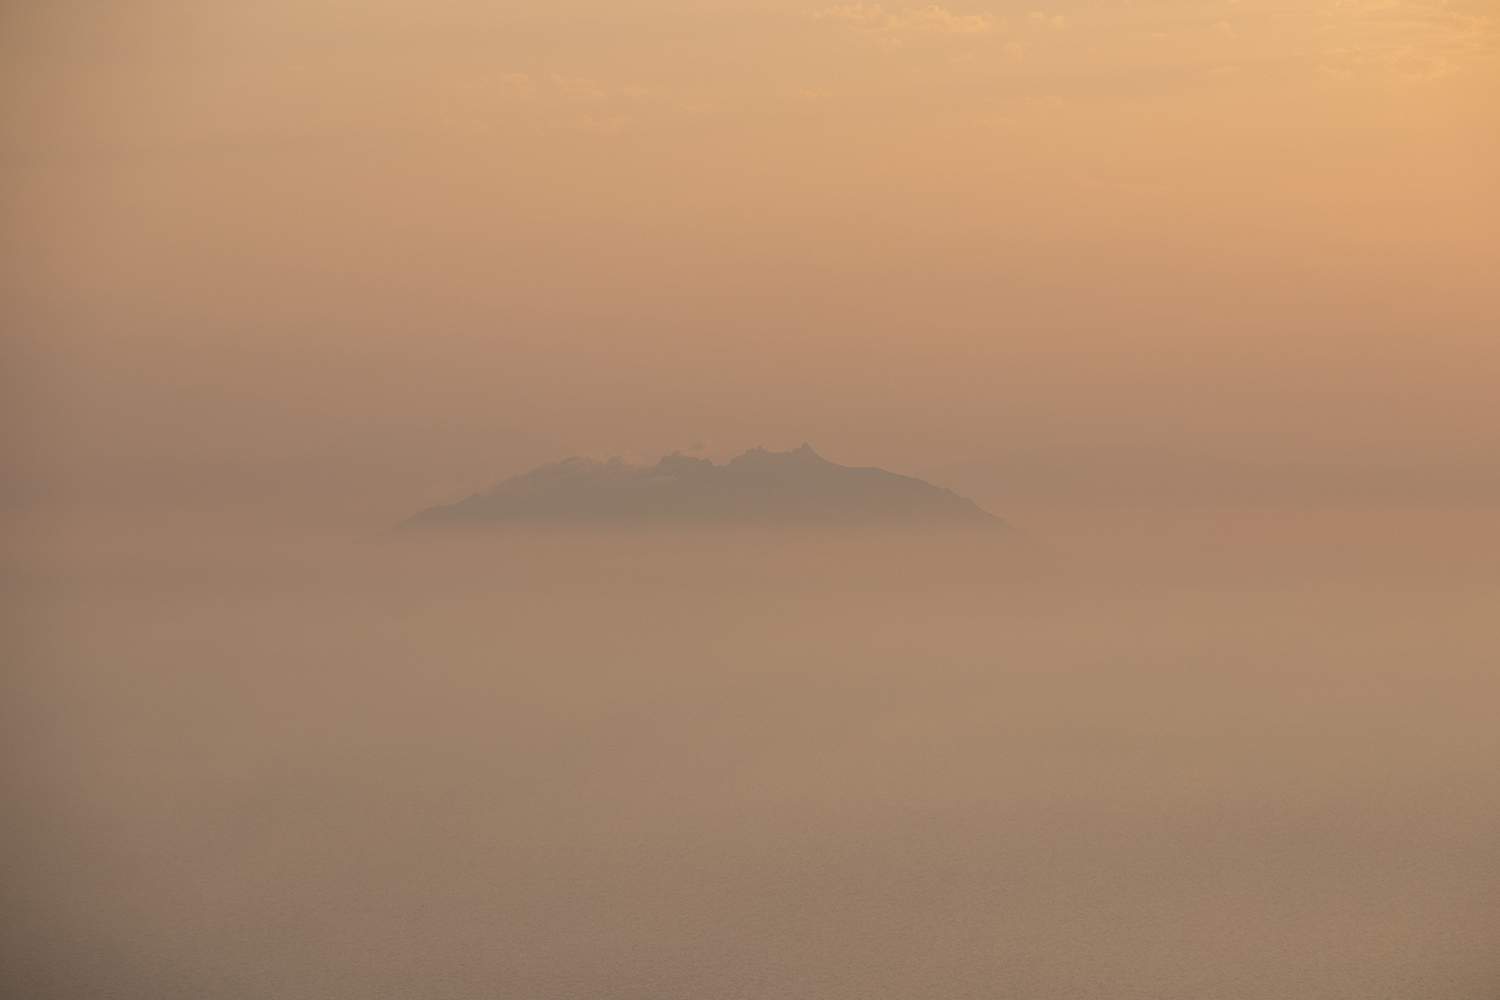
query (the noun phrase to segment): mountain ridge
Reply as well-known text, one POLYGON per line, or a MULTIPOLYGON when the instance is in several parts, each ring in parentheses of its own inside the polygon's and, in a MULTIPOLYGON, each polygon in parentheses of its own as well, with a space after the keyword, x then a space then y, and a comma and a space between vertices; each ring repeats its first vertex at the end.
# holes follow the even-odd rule
POLYGON ((544 465, 455 503, 428 508, 403 521, 396 529, 506 523, 622 522, 718 524, 903 524, 1013 530, 1006 522, 950 490, 921 480, 873 467, 845 467, 826 460, 807 444, 786 453, 753 448, 719 466, 708 459, 674 453, 649 466, 632 465, 619 458, 600 461, 578 457, 544 465))

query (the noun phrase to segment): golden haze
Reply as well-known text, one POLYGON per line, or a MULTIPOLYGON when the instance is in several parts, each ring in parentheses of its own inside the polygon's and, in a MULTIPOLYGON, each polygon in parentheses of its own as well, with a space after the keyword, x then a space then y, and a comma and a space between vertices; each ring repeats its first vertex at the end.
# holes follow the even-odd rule
POLYGON ((370 502, 369 526, 474 487, 475 464, 494 476, 571 453, 659 455, 701 441, 720 460, 750 446, 793 447, 808 439, 834 460, 912 472, 1029 448, 1142 446, 1210 455, 1415 468, 1422 462, 1495 463, 1500 216, 1493 178, 1500 167, 1500 18, 1481 2, 1222 2, 912 6, 782 3, 298 2, 7 5, 3 14, 6 370, 23 504, 52 503, 129 499, 233 498, 249 478, 279 495, 306 489, 274 471, 319 448, 332 508, 370 502), (413 457, 458 449, 447 465, 413 457))
POLYGON ((935 997, 1493 1000, 1500 992, 1500 726, 1500 211, 1500 14, 1492 0, 973 0, 907 3, 511 0, 0 0, 0 466, 0 994, 48 1000, 324 1000, 328 997, 905 1000, 935 997), (714 458, 806 443, 832 462, 913 473, 955 490, 1028 533, 570 529, 374 537, 416 512, 568 455, 714 458))

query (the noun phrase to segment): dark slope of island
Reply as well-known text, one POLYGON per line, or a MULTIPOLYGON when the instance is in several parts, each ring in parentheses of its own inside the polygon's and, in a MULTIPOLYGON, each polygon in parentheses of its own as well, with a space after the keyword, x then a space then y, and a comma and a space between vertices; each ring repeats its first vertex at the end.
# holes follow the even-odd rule
POLYGON ((652 466, 634 466, 617 459, 601 462, 579 457, 545 465, 457 503, 425 509, 398 526, 398 530, 432 527, 566 522, 753 525, 914 525, 1012 531, 1007 523, 947 489, 877 468, 850 468, 826 461, 805 444, 794 451, 775 453, 753 448, 720 467, 709 460, 673 453, 652 466))

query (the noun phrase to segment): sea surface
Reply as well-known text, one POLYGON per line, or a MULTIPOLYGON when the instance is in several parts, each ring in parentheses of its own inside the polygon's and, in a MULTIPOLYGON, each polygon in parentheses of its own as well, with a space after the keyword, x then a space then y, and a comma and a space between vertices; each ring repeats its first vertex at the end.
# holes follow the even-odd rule
POLYGON ((160 1000, 383 998, 585 1000, 931 1000, 935 998, 1265 1000, 1491 1000, 1500 995, 1500 511, 1251 509, 1005 510, 1027 537, 917 532, 544 532, 377 539, 186 527, 167 521, 72 523, 11 532, 6 545, 0 889, 4 996, 160 1000))

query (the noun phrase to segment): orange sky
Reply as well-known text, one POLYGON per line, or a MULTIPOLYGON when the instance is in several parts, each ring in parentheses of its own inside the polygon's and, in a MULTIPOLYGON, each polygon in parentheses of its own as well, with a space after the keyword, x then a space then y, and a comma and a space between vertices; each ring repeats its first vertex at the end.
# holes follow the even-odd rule
POLYGON ((430 499, 570 453, 654 455, 702 442, 709 455, 811 442, 832 460, 909 471, 1046 446, 1148 446, 1208 453, 1375 463, 1422 456, 1495 462, 1500 430, 1500 10, 1481 2, 1210 0, 1203 2, 807 6, 798 2, 341 0, 104 3, 63 1, 3 7, 3 285, 11 442, 24 502, 70 495, 80 482, 157 483, 141 495, 240 490, 245 468, 307 470, 324 452, 351 469, 331 490, 379 489, 430 499))

